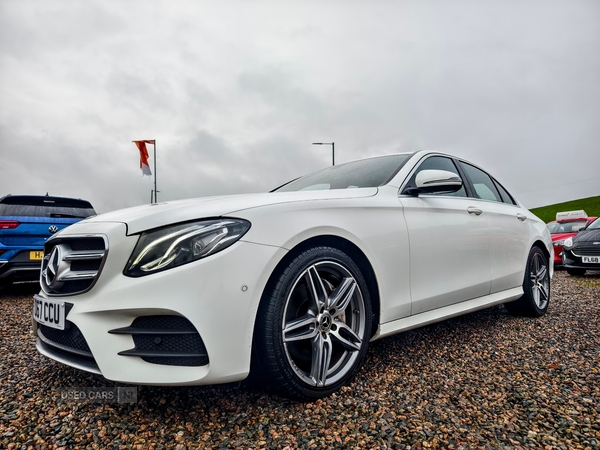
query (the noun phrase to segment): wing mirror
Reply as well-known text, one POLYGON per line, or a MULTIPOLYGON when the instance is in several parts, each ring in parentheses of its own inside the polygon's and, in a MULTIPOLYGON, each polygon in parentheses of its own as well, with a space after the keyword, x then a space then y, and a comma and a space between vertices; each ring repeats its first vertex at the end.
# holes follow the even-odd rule
POLYGON ((429 194, 439 194, 456 192, 464 185, 459 175, 452 172, 441 170, 423 170, 418 173, 415 179, 415 183, 416 187, 412 187, 405 190, 405 193, 410 195, 429 194))

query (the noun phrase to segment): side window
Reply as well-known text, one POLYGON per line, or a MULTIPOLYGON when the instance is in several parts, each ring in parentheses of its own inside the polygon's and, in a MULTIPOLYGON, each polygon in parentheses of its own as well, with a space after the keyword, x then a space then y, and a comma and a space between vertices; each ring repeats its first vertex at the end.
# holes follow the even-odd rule
MULTIPOLYGON (((459 172, 454 163, 450 158, 439 156, 433 156, 428 158, 419 166, 407 185, 407 187, 416 187, 415 180, 417 174, 423 170, 443 170, 451 172, 458 175, 459 172)), ((456 192, 443 194, 437 194, 435 195, 461 197, 467 197, 464 186, 456 192)))
POLYGON ((470 179, 473 185, 477 197, 484 200, 502 202, 502 198, 490 176, 481 170, 469 164, 461 162, 459 163, 470 179))
POLYGON ((493 180, 501 196, 503 202, 506 203, 516 205, 516 203, 510 194, 494 179, 493 180))

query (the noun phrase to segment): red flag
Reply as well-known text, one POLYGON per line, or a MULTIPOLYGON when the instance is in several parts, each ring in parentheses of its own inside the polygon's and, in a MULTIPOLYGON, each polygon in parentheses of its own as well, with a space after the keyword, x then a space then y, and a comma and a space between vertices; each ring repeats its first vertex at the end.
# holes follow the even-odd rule
POLYGON ((146 143, 154 145, 156 140, 142 140, 140 141, 133 141, 139 149, 140 155, 140 168, 142 169, 143 175, 151 176, 152 174, 150 168, 148 159, 149 155, 146 147, 146 143))

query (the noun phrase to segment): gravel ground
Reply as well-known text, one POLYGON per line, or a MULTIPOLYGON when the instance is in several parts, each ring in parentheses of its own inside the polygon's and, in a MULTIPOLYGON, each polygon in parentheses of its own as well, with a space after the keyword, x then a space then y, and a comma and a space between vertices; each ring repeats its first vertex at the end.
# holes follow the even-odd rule
POLYGON ((539 319, 513 318, 500 306, 374 342, 356 382, 326 400, 305 404, 279 398, 252 387, 200 387, 188 388, 138 387, 138 403, 88 403, 61 399, 61 387, 116 387, 103 378, 63 366, 37 354, 30 328, 31 297, 36 287, 22 286, 0 295, 2 309, 1 334, 0 448, 153 448, 157 449, 226 448, 446 448, 517 449, 521 448, 564 449, 600 449, 600 271, 576 279, 558 271, 553 281, 551 306, 547 315, 539 319))

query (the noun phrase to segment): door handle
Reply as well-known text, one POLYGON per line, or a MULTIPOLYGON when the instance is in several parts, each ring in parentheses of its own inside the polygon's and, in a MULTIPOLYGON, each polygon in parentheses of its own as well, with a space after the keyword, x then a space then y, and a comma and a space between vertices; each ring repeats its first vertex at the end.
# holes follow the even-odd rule
POLYGON ((519 213, 518 212, 517 217, 520 221, 524 221, 528 218, 526 216, 519 213))
POLYGON ((468 211, 469 214, 474 214, 478 216, 481 215, 482 211, 481 209, 474 207, 468 207, 467 211, 468 211))

